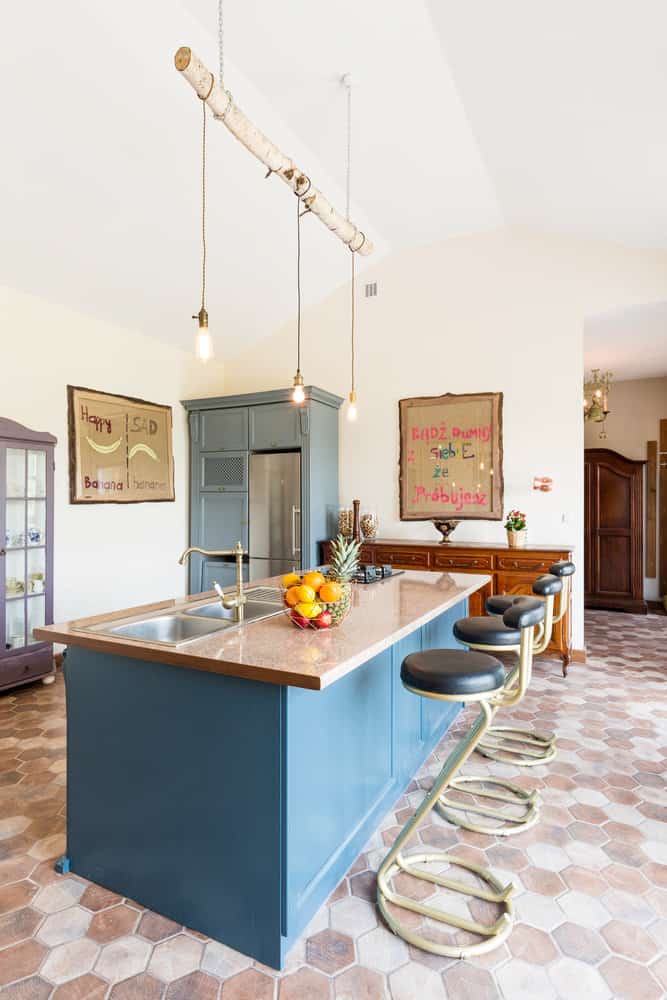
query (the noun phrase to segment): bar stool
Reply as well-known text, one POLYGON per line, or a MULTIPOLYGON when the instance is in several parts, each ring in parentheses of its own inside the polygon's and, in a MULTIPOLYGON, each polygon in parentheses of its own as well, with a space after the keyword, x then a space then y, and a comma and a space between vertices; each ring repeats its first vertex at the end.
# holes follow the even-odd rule
MULTIPOLYGON (((488 775, 481 776, 465 774, 450 781, 450 788, 458 793, 456 799, 444 794, 440 797, 437 808, 441 815, 451 823, 475 832, 504 836, 521 833, 535 824, 539 816, 540 800, 536 790, 528 790, 504 778, 488 775)), ((460 642, 477 651, 490 652, 515 652, 519 655, 516 663, 506 675, 505 691, 514 692, 520 672, 522 629, 508 627, 508 615, 512 608, 520 607, 528 600, 535 600, 524 596, 512 596, 504 599, 508 601, 501 624, 497 615, 462 618, 454 624, 454 636, 460 642)), ((544 613, 532 637, 532 654, 543 650, 550 640, 555 596, 563 589, 560 580, 556 576, 544 575, 535 582, 533 590, 539 597, 544 613)), ((489 745, 495 753, 498 737, 494 736, 495 727, 489 726, 478 742, 476 749, 484 754, 482 747, 489 745)), ((521 699, 517 698, 509 703, 515 705, 521 699)))
MULTIPOLYGON (((516 727, 504 726, 495 726, 490 728, 484 740, 479 743, 478 752, 487 757, 506 763, 512 763, 525 767, 548 763, 556 756, 556 736, 552 733, 540 733, 516 727)), ((552 628, 548 629, 545 616, 545 631, 548 635, 547 642, 538 643, 534 651, 537 656, 543 651, 551 640, 554 626, 562 620, 569 607, 572 578, 576 568, 572 562, 561 560, 550 566, 550 575, 557 577, 561 582, 557 611, 552 610, 552 628)), ((517 595, 498 595, 487 598, 485 608, 488 614, 496 616, 501 615, 521 597, 517 595)), ((546 578, 541 576, 533 585, 533 592, 540 596, 544 595, 539 583, 546 578)))
POLYGON ((380 866, 377 879, 377 905, 386 922, 394 933, 423 950, 444 956, 462 958, 491 951, 509 935, 513 923, 512 884, 505 885, 487 869, 444 852, 416 852, 404 857, 401 852, 421 822, 439 804, 446 789, 456 781, 455 774, 474 750, 486 732, 497 710, 503 706, 516 704, 523 696, 530 680, 532 663, 534 628, 544 619, 545 603, 532 598, 524 598, 511 606, 503 617, 503 624, 496 623, 496 631, 506 628, 519 633, 520 654, 515 687, 508 689, 503 664, 496 658, 484 653, 448 649, 417 652, 406 657, 401 667, 401 679, 406 689, 422 697, 467 704, 477 702, 480 708, 479 715, 469 731, 448 756, 432 789, 403 828, 380 866), (495 903, 503 908, 495 924, 486 925, 441 910, 398 893, 393 887, 392 880, 402 872, 423 881, 475 898, 495 903), (467 931, 482 938, 479 942, 463 945, 433 941, 401 922, 389 908, 389 903, 460 931, 467 931), (447 874, 429 870, 421 865, 452 866, 467 870, 475 876, 475 884, 461 882, 447 874))

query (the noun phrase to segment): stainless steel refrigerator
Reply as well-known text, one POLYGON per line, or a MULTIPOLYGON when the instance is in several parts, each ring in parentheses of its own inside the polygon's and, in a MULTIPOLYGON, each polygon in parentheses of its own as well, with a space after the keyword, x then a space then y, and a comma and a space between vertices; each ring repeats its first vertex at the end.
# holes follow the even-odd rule
POLYGON ((300 453, 296 452, 252 453, 249 460, 249 548, 250 558, 249 577, 250 581, 283 574, 301 566, 301 482, 300 453))

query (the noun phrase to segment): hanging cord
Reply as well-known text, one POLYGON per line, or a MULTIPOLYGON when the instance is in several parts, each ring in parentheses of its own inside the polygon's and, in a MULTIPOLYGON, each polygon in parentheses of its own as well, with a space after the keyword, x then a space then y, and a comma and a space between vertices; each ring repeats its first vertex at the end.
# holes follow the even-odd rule
POLYGON ((355 283, 356 279, 355 270, 356 253, 352 252, 351 273, 351 392, 355 393, 356 389, 355 382, 355 298, 355 283))
POLYGON ((351 181, 351 131, 352 109, 352 90, 348 74, 343 78, 344 84, 347 90, 347 139, 346 162, 346 218, 349 223, 350 220, 350 203, 351 181))
MULTIPOLYGON (((351 196, 351 156, 352 134, 352 88, 348 73, 342 79, 347 91, 347 132, 346 137, 347 141, 346 152, 346 220, 350 222, 351 196)), ((356 391, 355 378, 355 365, 356 361, 355 346, 355 309, 356 287, 356 255, 354 249, 349 245, 351 256, 351 390, 350 397, 351 403, 355 398, 356 391)))
POLYGON ((300 200, 297 196, 296 201, 297 233, 297 373, 300 373, 301 349, 301 205, 300 200))
POLYGON ((206 238, 206 103, 202 100, 202 207, 201 227, 202 247, 202 288, 201 309, 205 311, 206 279, 207 249, 206 238))
POLYGON ((219 66, 219 83, 221 88, 225 90, 224 77, 224 19, 223 14, 224 0, 218 0, 218 44, 219 66))

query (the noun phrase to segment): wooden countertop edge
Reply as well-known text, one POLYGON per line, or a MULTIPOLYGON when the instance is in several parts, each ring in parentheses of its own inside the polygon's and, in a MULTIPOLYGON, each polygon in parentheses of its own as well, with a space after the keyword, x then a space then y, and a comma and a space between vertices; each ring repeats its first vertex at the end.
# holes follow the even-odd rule
MULTIPOLYGON (((172 666, 279 685, 299 687, 311 690, 322 690, 405 637, 420 628, 475 592, 491 580, 488 574, 464 574, 470 582, 437 606, 422 614, 344 661, 321 674, 305 673, 218 659, 210 656, 198 656, 192 651, 144 642, 136 639, 126 639, 81 631, 56 625, 42 626, 34 630, 35 637, 43 641, 60 643, 148 662, 164 663, 172 666)), ((176 601, 168 600, 121 611, 79 619, 70 625, 88 625, 128 618, 173 606, 176 601)), ((196 595, 199 600, 208 595, 196 595)))

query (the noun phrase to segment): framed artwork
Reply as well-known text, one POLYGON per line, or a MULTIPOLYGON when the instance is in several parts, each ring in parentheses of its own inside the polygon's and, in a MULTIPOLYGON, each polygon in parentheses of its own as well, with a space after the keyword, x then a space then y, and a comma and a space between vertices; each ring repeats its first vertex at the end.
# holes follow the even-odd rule
POLYGON ((435 397, 416 397, 399 400, 400 450, 399 492, 401 520, 483 519, 488 520, 501 520, 503 516, 503 498, 502 393, 480 393, 476 394, 447 394, 435 397))
POLYGON ((172 407, 149 403, 144 400, 68 385, 69 470, 71 503, 127 503, 175 501, 172 437, 172 407))

